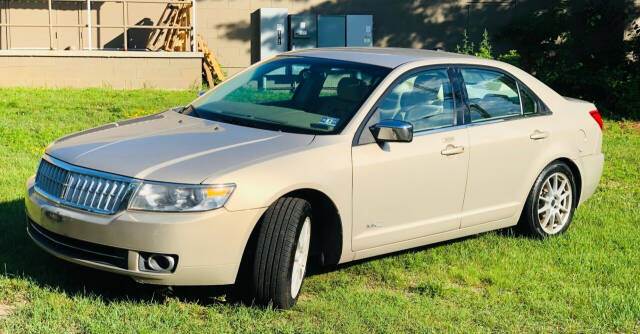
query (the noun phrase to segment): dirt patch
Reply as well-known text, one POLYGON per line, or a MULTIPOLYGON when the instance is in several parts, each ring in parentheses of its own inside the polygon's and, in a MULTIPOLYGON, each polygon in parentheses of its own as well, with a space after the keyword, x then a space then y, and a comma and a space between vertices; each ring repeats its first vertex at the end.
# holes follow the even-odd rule
POLYGON ((19 292, 10 300, 0 301, 0 320, 3 320, 10 316, 14 313, 16 309, 24 306, 27 302, 24 293, 19 292))
POLYGON ((16 307, 0 303, 0 320, 4 319, 11 315, 16 307))
POLYGON ((618 126, 622 129, 629 129, 636 130, 640 131, 640 122, 638 121, 625 121, 623 122, 617 122, 618 126))

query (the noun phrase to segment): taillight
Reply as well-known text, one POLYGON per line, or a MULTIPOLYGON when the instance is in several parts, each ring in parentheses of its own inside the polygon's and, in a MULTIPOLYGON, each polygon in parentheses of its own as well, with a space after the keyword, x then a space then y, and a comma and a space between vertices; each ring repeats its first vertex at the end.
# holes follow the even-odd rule
POLYGON ((599 111, 597 109, 589 112, 592 118, 596 121, 599 126, 602 131, 603 129, 603 121, 600 114, 599 115, 599 111))

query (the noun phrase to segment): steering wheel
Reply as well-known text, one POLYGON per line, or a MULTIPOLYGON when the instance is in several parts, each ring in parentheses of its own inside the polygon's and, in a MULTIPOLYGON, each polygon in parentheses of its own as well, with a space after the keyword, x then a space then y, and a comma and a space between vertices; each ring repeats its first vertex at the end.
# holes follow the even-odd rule
POLYGON ((475 111, 480 114, 482 118, 491 118, 491 115, 478 105, 476 104, 471 104, 470 106, 470 110, 471 112, 475 111))

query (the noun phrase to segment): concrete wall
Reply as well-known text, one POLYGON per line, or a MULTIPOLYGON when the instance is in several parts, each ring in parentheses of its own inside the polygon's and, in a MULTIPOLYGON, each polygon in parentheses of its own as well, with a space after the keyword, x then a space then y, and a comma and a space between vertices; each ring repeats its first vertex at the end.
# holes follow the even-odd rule
POLYGON ((120 89, 157 88, 162 89, 188 89, 201 87, 201 69, 202 53, 161 53, 139 52, 103 51, 2 50, 0 54, 0 87, 23 86, 60 88, 73 87, 106 87, 120 89))
MULTIPOLYGON (((375 46, 422 48, 442 48, 453 51, 461 40, 463 31, 467 29, 472 41, 479 41, 485 28, 489 31, 494 49, 499 54, 514 48, 500 34, 503 27, 514 17, 535 15, 540 9, 548 7, 550 0, 197 0, 197 31, 214 52, 225 71, 231 75, 251 64, 252 54, 259 45, 251 25, 251 15, 258 9, 264 7, 276 7, 287 8, 290 14, 372 14, 374 21, 373 37, 375 46)), ((48 24, 47 0, 0 0, 0 22, 48 24)), ((0 49, 17 48, 49 48, 48 28, 0 28, 0 49)), ((54 1, 53 22, 59 24, 86 24, 86 4, 82 2, 54 1)), ((54 28, 54 48, 58 50, 80 50, 87 47, 87 28, 54 28)), ((117 2, 102 2, 92 0, 92 24, 121 25, 123 20, 122 4, 117 2)), ((148 3, 130 3, 127 17, 129 23, 141 25, 156 24, 166 4, 148 3)), ((93 28, 93 48, 121 49, 123 44, 123 32, 121 28, 93 28)), ((141 49, 145 47, 149 30, 128 29, 128 45, 130 49, 141 49)))
MULTIPOLYGON (((0 23, 43 25, 47 25, 49 18, 47 0, 0 0, 0 23)), ((49 49, 49 32, 48 27, 1 27, 0 32, 0 49, 17 49, 30 48, 49 49)), ((87 25, 86 2, 74 1, 52 1, 52 25, 87 25)), ((53 27, 53 48, 59 50, 80 50, 88 48, 87 27, 53 27)), ((123 10, 122 3, 92 1, 91 20, 93 25, 103 25, 116 26, 123 25, 123 10)), ((127 21, 128 25, 153 25, 160 16, 164 8, 165 4, 145 3, 128 3, 127 21)), ((92 48, 97 49, 123 49, 123 28, 94 28, 92 30, 92 48)), ((128 29, 128 49, 145 49, 150 30, 144 29, 128 29)))
MULTIPOLYGON (((372 14, 374 18, 374 45, 379 46, 426 48, 441 47, 451 51, 460 40, 464 29, 468 29, 473 37, 478 38, 485 27, 492 31, 497 31, 521 5, 524 0, 317 0, 197 0, 197 31, 214 52, 226 72, 232 74, 251 64, 252 45, 251 13, 262 7, 286 7, 290 14, 306 13, 317 14, 372 14)), ((0 22, 48 24, 47 0, 0 0, 0 22)), ((48 28, 0 28, 0 49, 17 48, 49 48, 48 28)), ((86 24, 86 4, 82 2, 54 2, 53 22, 59 24, 86 24)), ((80 50, 87 47, 87 28, 54 28, 54 49, 80 50)), ((122 4, 115 2, 96 2, 92 2, 92 24, 121 25, 123 20, 122 4)), ((131 24, 145 25, 156 24, 165 5, 150 3, 130 3, 127 18, 131 24)), ((93 28, 93 48, 123 48, 123 30, 115 28, 93 28)), ((144 48, 149 30, 129 29, 129 49, 144 48)))

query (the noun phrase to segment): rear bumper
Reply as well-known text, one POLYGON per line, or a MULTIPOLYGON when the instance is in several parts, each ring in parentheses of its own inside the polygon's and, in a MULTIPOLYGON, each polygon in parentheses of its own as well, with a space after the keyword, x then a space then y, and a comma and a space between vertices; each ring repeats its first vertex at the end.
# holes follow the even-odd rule
POLYGON ((137 282, 164 285, 221 285, 234 283, 245 247, 252 229, 265 209, 234 211, 221 209, 198 213, 161 213, 124 211, 113 215, 105 215, 70 209, 50 201, 33 190, 33 177, 27 181, 27 191, 25 201, 27 217, 27 231, 36 244, 55 256, 68 261, 97 269, 130 276, 137 282), (139 252, 178 255, 177 267, 173 273, 154 273, 139 270, 139 252))
POLYGON ((603 169, 604 161, 604 155, 601 153, 595 154, 581 157, 582 163, 582 186, 580 199, 579 204, 581 204, 593 195, 600 181, 603 169))

